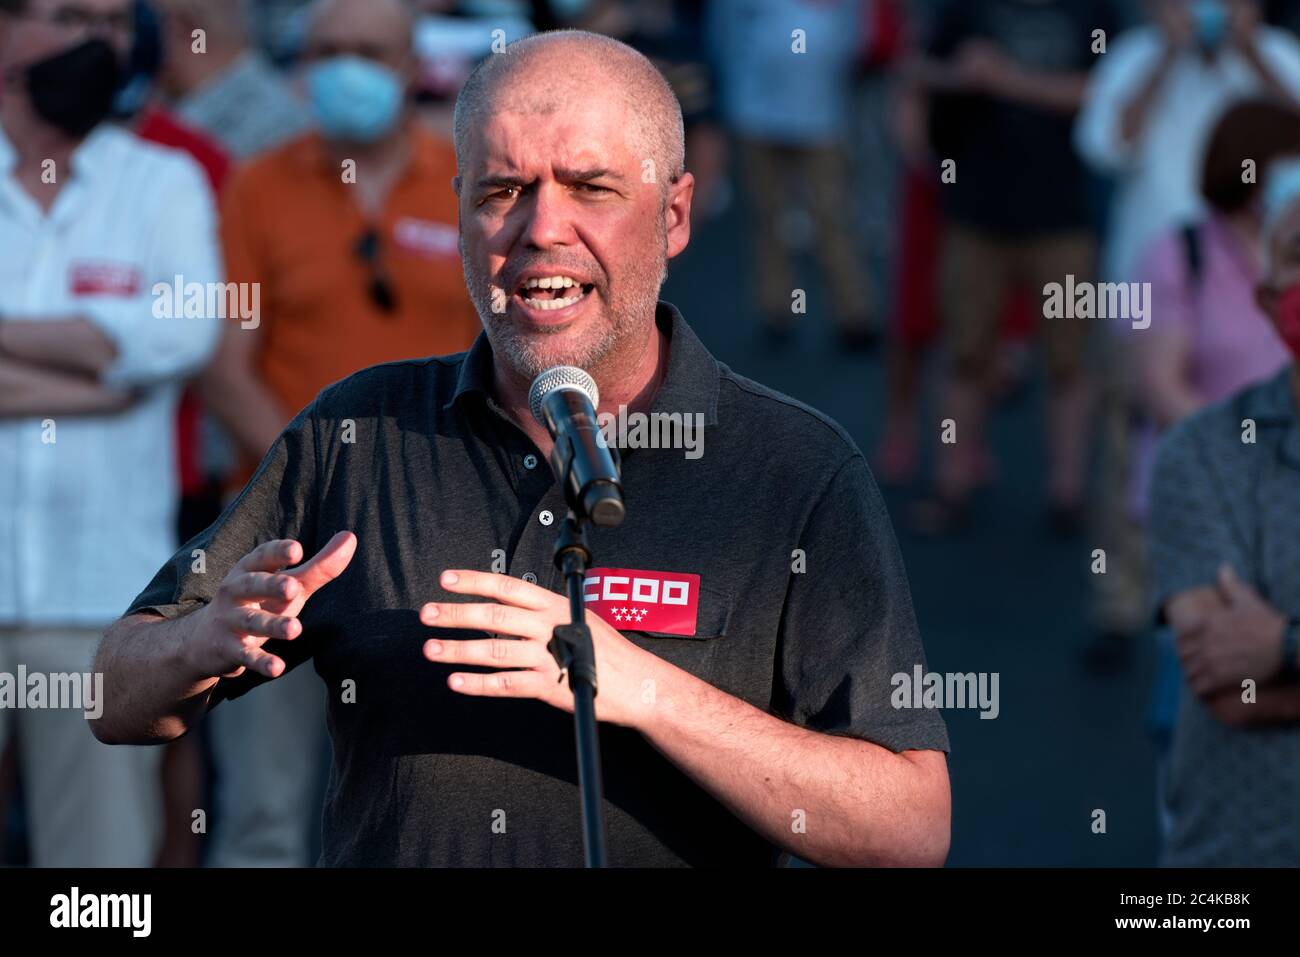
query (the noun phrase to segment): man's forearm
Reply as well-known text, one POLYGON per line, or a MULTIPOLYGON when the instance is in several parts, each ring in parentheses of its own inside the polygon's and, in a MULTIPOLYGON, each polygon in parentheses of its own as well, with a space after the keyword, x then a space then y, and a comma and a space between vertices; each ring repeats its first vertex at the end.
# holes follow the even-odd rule
POLYGON ((117 354, 116 347, 110 338, 89 320, 79 317, 38 320, 6 317, 0 323, 0 353, 36 365, 98 377, 113 363, 117 354))
POLYGON ((1290 88, 1280 80, 1261 52, 1257 43, 1253 42, 1242 47, 1242 54, 1263 82, 1268 92, 1293 109, 1300 109, 1300 103, 1290 88))
POLYGON ((58 415, 88 415, 120 412, 130 407, 132 395, 124 390, 105 387, 95 380, 86 376, 56 371, 0 355, 0 418, 58 415))
POLYGON ((655 680, 655 706, 639 728, 649 742, 762 836, 807 861, 826 866, 906 865, 940 866, 946 858, 950 837, 950 799, 943 754, 938 752, 894 752, 862 740, 815 732, 787 723, 715 688, 666 662, 655 680))
POLYGON ((1005 100, 1069 115, 1076 113, 1082 106, 1087 85, 1087 73, 1065 74, 1027 71, 1017 77, 1015 82, 1001 93, 1005 100))
POLYGON ((179 737, 195 725, 204 712, 217 677, 195 679, 182 650, 196 623, 196 613, 169 620, 154 615, 140 614, 124 617, 109 628, 101 641, 92 670, 104 675, 104 708, 102 717, 90 722, 94 736, 105 743, 122 744, 164 743, 179 737))
POLYGON ((1120 122, 1120 136, 1125 145, 1131 145, 1140 138, 1144 130, 1157 94, 1178 55, 1178 51, 1166 42, 1158 61, 1141 88, 1123 109, 1120 122))

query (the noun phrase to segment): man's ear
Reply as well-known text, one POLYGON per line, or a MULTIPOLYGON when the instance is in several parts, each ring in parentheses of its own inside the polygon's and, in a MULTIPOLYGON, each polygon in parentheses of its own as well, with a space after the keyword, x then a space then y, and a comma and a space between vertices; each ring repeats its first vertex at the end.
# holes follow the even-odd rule
POLYGON ((680 254, 687 246, 690 240, 691 208, 693 198, 694 178, 688 171, 670 185, 664 214, 666 218, 668 258, 672 258, 680 254))

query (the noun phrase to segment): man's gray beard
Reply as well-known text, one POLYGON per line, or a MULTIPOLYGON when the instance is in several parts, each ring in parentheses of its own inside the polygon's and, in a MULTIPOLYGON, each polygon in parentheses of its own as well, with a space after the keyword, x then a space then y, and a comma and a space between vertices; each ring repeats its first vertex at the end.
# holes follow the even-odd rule
MULTIPOLYGON (((609 306, 610 327, 606 334, 583 346, 578 352, 563 356, 541 355, 532 348, 528 337, 521 334, 505 314, 492 311, 491 289, 492 283, 489 277, 481 275, 465 260, 466 283, 473 303, 487 332, 495 357, 523 379, 531 381, 547 369, 557 365, 573 365, 594 375, 611 354, 616 354, 620 346, 638 333, 647 314, 654 314, 658 300, 658 295, 667 274, 667 259, 665 251, 659 282, 648 295, 635 297, 609 306)), ((594 288, 589 295, 598 295, 594 288)))

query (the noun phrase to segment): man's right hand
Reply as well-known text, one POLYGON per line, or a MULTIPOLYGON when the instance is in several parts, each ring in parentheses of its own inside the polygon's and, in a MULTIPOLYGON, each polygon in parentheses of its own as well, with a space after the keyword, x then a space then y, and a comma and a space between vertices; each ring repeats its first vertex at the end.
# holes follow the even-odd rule
POLYGON ((355 551, 358 539, 350 532, 339 532, 309 561, 290 568, 302 559, 303 547, 295 540, 274 540, 262 544, 239 560, 222 582, 215 598, 195 615, 202 616, 197 629, 186 643, 185 654, 197 677, 235 677, 250 669, 271 679, 285 671, 285 661, 261 649, 267 639, 294 640, 303 630, 297 615, 314 593, 345 571, 355 551))

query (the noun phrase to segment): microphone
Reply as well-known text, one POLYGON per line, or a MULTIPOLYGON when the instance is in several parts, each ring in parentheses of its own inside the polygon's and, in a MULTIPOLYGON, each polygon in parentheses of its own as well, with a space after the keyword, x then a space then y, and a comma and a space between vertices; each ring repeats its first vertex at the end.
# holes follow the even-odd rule
POLYGON ((551 456, 552 469, 564 487, 566 499, 576 517, 589 519, 597 527, 614 527, 621 523, 625 515, 619 466, 615 451, 608 447, 598 427, 595 413, 599 400, 598 387, 590 375, 580 368, 569 366, 556 366, 542 372, 534 381, 529 392, 530 409, 537 422, 546 427, 555 444, 551 456))

